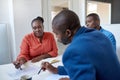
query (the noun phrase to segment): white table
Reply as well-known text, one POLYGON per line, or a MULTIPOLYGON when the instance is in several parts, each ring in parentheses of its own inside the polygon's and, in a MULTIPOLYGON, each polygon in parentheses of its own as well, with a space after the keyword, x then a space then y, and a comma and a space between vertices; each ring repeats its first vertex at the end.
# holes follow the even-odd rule
POLYGON ((11 69, 12 71, 11 66, 14 66, 11 64, 7 64, 5 65, 0 65, 0 80, 13 80, 7 73, 11 71, 11 69))
MULTIPOLYGON (((12 63, 10 64, 0 65, 0 80, 15 80, 9 75, 7 74, 13 72, 16 70, 13 64, 12 63)), ((42 72, 44 71, 42 71, 39 75, 36 73, 38 75, 33 75, 32 77, 34 78, 31 80, 49 80, 47 78, 51 76, 57 76, 59 75, 55 75, 47 71, 42 72)), ((53 64, 53 65, 57 67, 58 65, 62 65, 62 61, 61 60, 62 56, 61 55, 55 58, 49 58, 44 60, 44 61, 48 61, 49 62, 55 59, 60 60, 60 62, 53 64)), ((39 61, 41 62, 34 63, 34 67, 35 66, 39 67, 40 70, 40 67, 42 61, 39 61)), ((30 64, 31 65, 29 62, 24 65, 27 65, 28 68, 30 64)), ((38 69, 37 73, 39 71, 38 69)), ((32 64, 33 64, 33 63, 32 62, 32 64)))

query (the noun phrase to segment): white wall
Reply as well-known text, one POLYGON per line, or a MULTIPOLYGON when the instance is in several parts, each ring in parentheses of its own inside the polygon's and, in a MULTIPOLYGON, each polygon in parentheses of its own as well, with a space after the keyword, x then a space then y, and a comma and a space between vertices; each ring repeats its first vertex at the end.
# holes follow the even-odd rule
POLYGON ((44 30, 47 31, 52 31, 52 29, 51 25, 52 27, 51 22, 51 0, 44 0, 40 1, 42 2, 42 15, 43 17, 45 22, 44 23, 44 30))
MULTIPOLYGON (((9 7, 10 9, 9 3, 10 5, 9 1, 11 0, 0 0, 0 23, 6 24, 7 34, 8 34, 6 38, 8 39, 8 46, 6 46, 6 50, 9 50, 7 51, 8 53, 6 54, 9 54, 5 56, 10 60, 8 61, 3 61, 6 62, 11 62, 12 58, 11 59, 12 54, 10 54, 14 52, 12 52, 12 48, 11 41, 12 37, 9 36, 12 36, 11 31, 11 27, 10 16, 9 18, 10 14, 10 13, 9 9, 10 11, 9 7), (9 57, 6 56, 10 55, 9 56, 9 57)), ((2 57, 1 55, 0 57, 2 57)), ((1 35, 1 37, 2 37, 2 36, 1 35)), ((1 44, 0 43, 0 45, 1 45, 1 44)), ((5 46, 5 45, 4 44, 4 46, 5 46)))
POLYGON ((86 0, 69 0, 69 9, 74 11, 78 16, 80 20, 82 26, 85 25, 85 22, 86 18, 85 20, 86 16, 86 8, 87 4, 86 6, 86 0))
POLYGON ((9 47, 8 40, 8 35, 7 28, 6 24, 0 24, 0 64, 3 64, 10 63, 11 59, 10 52, 9 53, 9 48, 8 45, 9 47))
POLYGON ((100 18, 101 24, 111 24, 111 5, 108 3, 99 3, 101 2, 97 3, 97 13, 99 14, 100 18), (103 12, 103 10, 104 10, 104 11, 103 12))
POLYGON ((16 48, 15 41, 15 37, 14 24, 14 20, 13 7, 13 0, 8 0, 9 5, 8 3, 9 7, 9 10, 8 8, 9 12, 9 21, 10 23, 8 29, 8 36, 10 49, 10 52, 12 60, 12 62, 16 55, 16 48))
POLYGON ((116 46, 117 54, 120 61, 120 32, 119 34, 120 30, 120 24, 112 24, 110 25, 103 25, 102 27, 107 30, 113 33, 115 37, 116 41, 116 46))
POLYGON ((0 0, 0 23, 9 23, 9 9, 8 11, 9 6, 8 3, 9 5, 8 0, 0 0))

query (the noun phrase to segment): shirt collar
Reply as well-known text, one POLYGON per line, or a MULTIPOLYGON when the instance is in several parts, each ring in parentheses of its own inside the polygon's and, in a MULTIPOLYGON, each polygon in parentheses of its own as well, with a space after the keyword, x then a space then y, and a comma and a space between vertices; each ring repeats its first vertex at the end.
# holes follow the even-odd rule
POLYGON ((79 29, 75 34, 73 38, 73 39, 80 34, 84 33, 86 29, 84 26, 80 28, 79 29))

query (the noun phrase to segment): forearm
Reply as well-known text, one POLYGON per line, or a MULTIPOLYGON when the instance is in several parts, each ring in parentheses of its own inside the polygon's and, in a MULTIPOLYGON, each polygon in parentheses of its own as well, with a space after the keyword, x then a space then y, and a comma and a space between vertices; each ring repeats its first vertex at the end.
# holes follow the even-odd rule
POLYGON ((23 57, 22 56, 19 60, 22 64, 26 63, 28 61, 23 57))
POLYGON ((20 54, 17 58, 17 60, 23 59, 27 61, 26 62, 31 59, 30 58, 28 55, 20 54))
POLYGON ((43 54, 45 55, 41 55, 40 58, 42 59, 51 58, 52 56, 48 54, 43 54))
POLYGON ((41 55, 36 57, 32 59, 32 62, 37 62, 47 58, 51 58, 52 56, 46 53, 46 54, 41 55))

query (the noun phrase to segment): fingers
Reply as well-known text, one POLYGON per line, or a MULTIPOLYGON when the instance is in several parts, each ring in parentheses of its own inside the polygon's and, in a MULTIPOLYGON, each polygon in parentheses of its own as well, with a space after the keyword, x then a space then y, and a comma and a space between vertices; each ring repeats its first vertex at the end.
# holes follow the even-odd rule
POLYGON ((20 66, 21 66, 19 61, 14 61, 13 64, 14 64, 16 69, 20 68, 20 66))
POLYGON ((61 78, 58 80, 70 80, 70 79, 66 77, 65 78, 61 78))
POLYGON ((46 69, 49 70, 49 65, 52 65, 48 62, 42 62, 41 66, 42 64, 42 70, 45 71, 46 69))
POLYGON ((44 69, 48 69, 48 65, 50 65, 50 63, 48 62, 42 62, 42 68, 44 69))
POLYGON ((27 61, 23 58, 20 58, 20 59, 13 62, 13 64, 14 64, 16 69, 20 68, 22 64, 23 64, 27 61))
POLYGON ((58 71, 56 67, 52 66, 49 62, 42 62, 42 68, 51 72, 55 74, 57 74, 58 71))
POLYGON ((13 64, 16 65, 17 65, 17 61, 14 61, 13 64))

